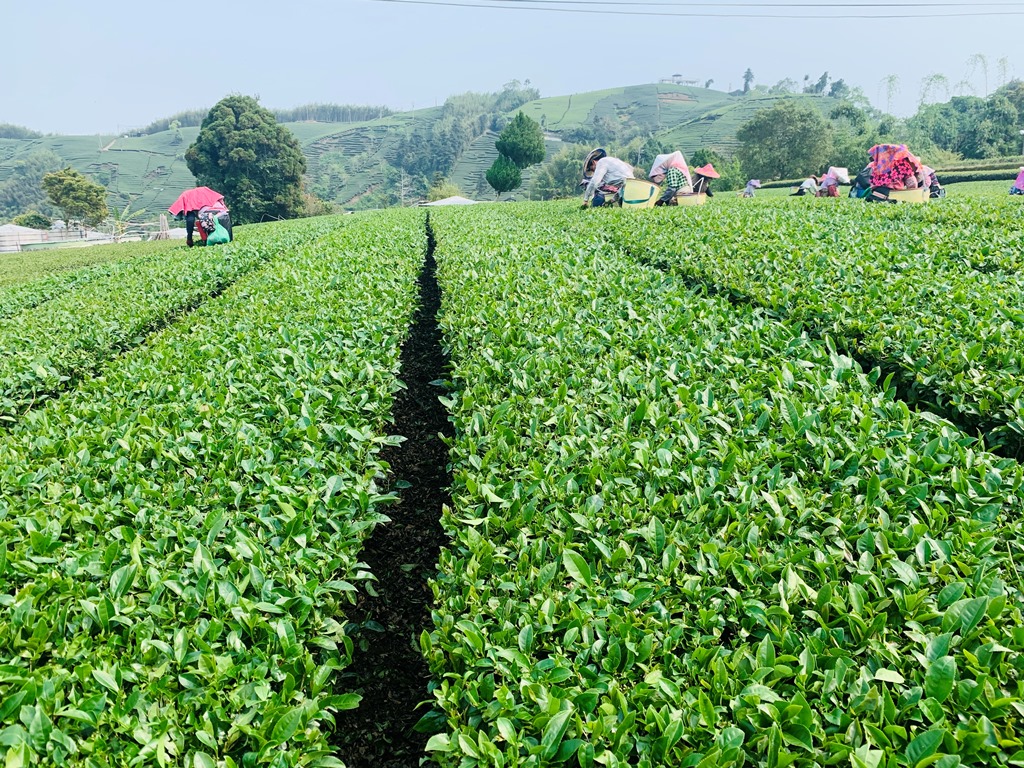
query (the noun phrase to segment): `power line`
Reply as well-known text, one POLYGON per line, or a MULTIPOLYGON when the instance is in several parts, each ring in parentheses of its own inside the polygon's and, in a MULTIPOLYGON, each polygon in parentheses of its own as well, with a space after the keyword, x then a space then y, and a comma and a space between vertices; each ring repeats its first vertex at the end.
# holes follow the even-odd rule
MULTIPOLYGON (((762 8, 766 9, 785 8, 883 8, 890 7, 921 8, 944 7, 1017 7, 1024 6, 1024 2, 918 2, 914 3, 892 2, 866 3, 862 2, 840 3, 813 2, 807 3, 736 3, 732 2, 722 3, 698 2, 627 2, 623 0, 477 0, 482 3, 495 2, 544 6, 551 5, 599 5, 632 7, 643 6, 682 8, 719 8, 723 7, 734 8, 762 8)), ((480 7, 492 7, 487 4, 480 7)))
MULTIPOLYGON (((647 17, 662 17, 795 20, 806 19, 840 20, 849 19, 904 19, 994 17, 1022 16, 1024 11, 981 11, 950 13, 902 14, 867 13, 863 14, 767 14, 696 12, 692 13, 659 11, 638 11, 591 9, 544 6, 483 4, 479 2, 451 2, 444 0, 372 0, 370 1, 413 5, 436 6, 475 9, 508 10, 647 17)), ((824 8, 838 6, 823 4, 775 4, 769 5, 737 4, 731 7, 749 7, 824 8)), ((963 3, 918 3, 898 6, 925 10, 933 7, 966 6, 975 7, 979 4, 963 3)), ((525 2, 529 4, 538 0, 500 0, 505 3, 525 2)), ((723 7, 723 4, 704 4, 700 7, 723 7)), ((863 4, 849 7, 883 7, 882 5, 871 6, 863 4)), ((893 3, 884 6, 893 8, 893 3)), ((689 4, 692 8, 698 4, 689 4)))

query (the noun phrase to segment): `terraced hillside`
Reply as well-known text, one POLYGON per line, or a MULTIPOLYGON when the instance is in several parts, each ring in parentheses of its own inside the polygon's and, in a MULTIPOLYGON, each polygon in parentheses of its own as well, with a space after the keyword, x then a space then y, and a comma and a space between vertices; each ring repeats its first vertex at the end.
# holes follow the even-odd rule
MULTIPOLYGON (((735 132, 759 109, 770 107, 780 96, 735 96, 719 91, 672 84, 647 84, 532 100, 519 108, 542 125, 548 137, 548 153, 558 150, 560 139, 587 142, 609 134, 624 138, 652 135, 689 153, 702 146, 730 152, 736 147, 735 132)), ((443 108, 435 107, 396 114, 369 122, 331 123, 310 121, 284 124, 297 137, 307 158, 309 187, 318 195, 345 207, 358 208, 383 204, 383 198, 374 192, 387 191, 407 202, 417 187, 400 169, 410 137, 421 136, 444 119, 443 108)), ((0 140, 0 184, 11 176, 13 164, 36 150, 49 150, 109 188, 111 207, 123 207, 126 203, 155 212, 167 206, 181 190, 195 183, 184 162, 184 153, 199 131, 195 127, 137 137, 97 136, 51 136, 30 140, 0 140)), ((496 155, 492 130, 477 133, 461 150, 449 175, 468 196, 488 197, 491 193, 483 176, 496 155)), ((835 103, 832 99, 799 95, 827 110, 835 103)))

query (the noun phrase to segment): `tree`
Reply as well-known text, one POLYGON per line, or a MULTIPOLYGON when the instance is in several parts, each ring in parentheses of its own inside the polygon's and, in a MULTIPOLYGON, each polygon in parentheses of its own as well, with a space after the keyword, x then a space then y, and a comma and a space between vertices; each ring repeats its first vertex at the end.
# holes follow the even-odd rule
POLYGON ((886 112, 892 114, 892 104, 894 97, 900 92, 900 79, 898 74, 890 74, 881 81, 885 85, 886 91, 886 112))
POLYGON ((997 61, 998 68, 999 86, 1002 86, 1008 83, 1010 79, 1010 67, 1009 58, 1004 56, 999 58, 997 61))
POLYGON ((831 153, 833 141, 831 127, 819 111, 814 107, 801 104, 792 99, 785 99, 768 109, 760 111, 736 133, 741 145, 738 154, 744 173, 752 177, 766 179, 795 178, 821 169, 831 153))
POLYGON ((706 148, 701 148, 691 154, 688 160, 691 169, 711 164, 721 177, 713 183, 713 191, 720 191, 724 192, 742 189, 745 185, 748 177, 744 175, 743 170, 738 159, 734 157, 727 159, 716 151, 706 148))
POLYGON ((861 168, 867 160, 868 149, 873 145, 881 142, 878 123, 870 118, 868 113, 849 102, 844 101, 837 105, 829 115, 833 132, 833 149, 826 164, 855 169, 861 168))
POLYGON ((581 179, 582 164, 590 148, 584 145, 570 145, 564 147, 537 170, 531 185, 532 196, 545 200, 573 197, 580 193, 579 183, 581 179))
POLYGON ((972 76, 976 70, 980 68, 983 76, 984 96, 988 96, 988 60, 983 54, 977 53, 969 57, 967 61, 967 65, 969 69, 968 78, 972 76))
POLYGON ((6 181, 0 182, 0 220, 5 220, 23 212, 36 210, 49 216, 55 215, 57 211, 49 201, 42 187, 42 179, 45 174, 61 169, 65 162, 55 153, 49 150, 39 150, 30 153, 13 162, 10 167, 10 173, 6 181))
POLYGON ((714 81, 713 79, 709 79, 705 81, 704 85, 704 89, 710 89, 714 81))
POLYGON ((185 154, 188 167, 200 185, 211 187, 222 193, 231 207, 233 220, 242 223, 300 217, 305 209, 302 193, 302 179, 306 169, 306 162, 296 139, 286 128, 277 124, 273 114, 248 96, 232 95, 223 99, 214 106, 203 121, 198 137, 185 154))
POLYGON ((784 78, 771 87, 768 91, 769 94, 778 94, 795 93, 798 89, 798 84, 792 78, 784 78))
POLYGON ((545 150, 543 133, 539 124, 520 111, 501 133, 495 145, 499 153, 509 158, 521 170, 544 161, 545 155, 545 150))
POLYGON ((949 81, 947 77, 940 73, 933 73, 922 80, 922 84, 920 94, 920 106, 925 105, 929 100, 933 92, 941 89, 944 93, 947 100, 949 97, 949 81))
POLYGON ((495 191, 497 197, 520 186, 521 182, 521 170, 510 158, 500 153, 486 173, 487 182, 495 191))
MULTIPOLYGON (((830 77, 828 72, 826 70, 814 84, 805 85, 803 92, 810 94, 821 95, 825 93, 829 83, 830 77)), ((805 77, 805 82, 809 81, 809 77, 805 77)))
POLYGON ((30 211, 13 218, 12 223, 16 225, 41 230, 49 230, 52 225, 50 218, 36 211, 30 211))
POLYGON ((753 82, 755 77, 754 74, 750 68, 747 68, 743 75, 743 82, 744 84, 743 91, 745 94, 749 92, 751 85, 753 82))
POLYGON ((913 140, 913 145, 922 150, 929 144, 972 158, 982 157, 976 141, 975 128, 985 117, 986 101, 976 96, 956 96, 945 103, 924 105, 918 109, 917 113, 907 121, 907 138, 913 140))
POLYGON ((46 174, 42 179, 42 187, 54 205, 59 209, 66 224, 70 226, 72 221, 82 222, 88 226, 96 226, 107 217, 106 189, 69 166, 61 170, 46 174))
POLYGON ((303 217, 310 217, 330 215, 335 212, 335 206, 330 202, 324 200, 312 193, 304 190, 302 194, 304 203, 303 217))
POLYGON ((497 94, 494 104, 495 111, 502 113, 507 113, 529 102, 540 98, 540 93, 538 89, 532 87, 529 78, 523 82, 513 80, 505 84, 501 92, 497 94))
POLYGON ((463 196, 461 189, 453 182, 448 179, 443 178, 438 180, 428 188, 427 195, 428 202, 432 202, 455 196, 463 196))
POLYGON ((836 99, 845 99, 849 96, 850 90, 843 79, 841 78, 832 83, 828 93, 829 96, 836 99))

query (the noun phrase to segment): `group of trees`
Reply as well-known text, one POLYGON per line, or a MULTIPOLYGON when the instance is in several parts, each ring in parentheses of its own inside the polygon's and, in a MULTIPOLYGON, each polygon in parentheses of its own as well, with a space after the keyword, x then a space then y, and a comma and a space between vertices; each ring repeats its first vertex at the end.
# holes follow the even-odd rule
POLYGON ((50 150, 37 150, 13 163, 11 176, 0 185, 0 218, 13 220, 16 225, 48 230, 53 216, 57 214, 69 225, 74 221, 93 227, 107 217, 106 189, 67 165, 61 158, 50 150))
POLYGON ((505 84, 499 93, 466 93, 454 96, 446 100, 437 119, 430 123, 421 123, 398 142, 393 154, 397 166, 408 178, 404 180, 408 193, 414 197, 422 196, 433 179, 449 177, 458 160, 469 145, 488 131, 503 131, 507 113, 539 97, 539 91, 527 82, 515 80, 505 84))
POLYGON ((960 155, 966 158, 986 158, 1020 154, 1021 148, 1020 128, 1024 121, 1024 80, 1011 80, 986 97, 970 96, 955 96, 946 102, 923 105, 907 123, 907 135, 916 145, 931 145, 960 155))
POLYGON ((6 123, 0 123, 0 139, 8 139, 25 140, 41 138, 42 134, 22 126, 6 123))
POLYGON ((787 100, 759 113, 736 134, 741 144, 737 156, 745 173, 750 176, 773 179, 798 177, 830 165, 860 168, 866 161, 866 152, 872 145, 885 142, 907 143, 920 155, 980 159, 1021 154, 1020 126, 1024 117, 1024 82, 1013 79, 987 97, 959 96, 942 103, 925 105, 911 118, 902 123, 884 114, 843 100, 826 114, 812 105, 787 100))
MULTIPOLYGON (((231 206, 234 220, 239 223, 288 218, 329 212, 330 207, 303 190, 302 184, 307 162, 296 139, 287 129, 277 123, 273 114, 251 97, 236 95, 225 98, 205 115, 197 141, 184 153, 188 167, 201 186, 209 186, 223 193, 231 206)), ((31 153, 14 163, 10 177, 0 185, 0 216, 15 219, 28 227, 47 228, 51 214, 58 213, 68 226, 77 223, 93 227, 107 220, 115 235, 123 234, 130 223, 145 211, 131 210, 131 202, 112 213, 108 210, 106 188, 65 164, 61 158, 47 149, 31 153)))
MULTIPOLYGON (((334 160, 330 152, 320 155, 318 171, 331 173, 330 184, 304 188, 306 161, 295 137, 281 124, 282 120, 319 119, 335 121, 372 119, 390 111, 380 107, 313 104, 286 111, 267 111, 253 98, 233 94, 207 111, 185 112, 151 125, 146 130, 172 130, 181 142, 181 127, 200 125, 199 136, 183 155, 198 183, 223 191, 238 223, 316 214, 331 210, 315 193, 328 195, 350 175, 373 171, 381 179, 367 195, 377 205, 391 205, 426 196, 459 193, 447 179, 471 142, 489 131, 501 132, 495 144, 500 154, 484 176, 498 196, 522 185, 522 170, 545 159, 543 127, 520 111, 509 121, 506 115, 540 95, 528 82, 511 81, 499 93, 454 95, 439 109, 436 120, 418 122, 416 130, 389 145, 385 156, 370 148, 361 166, 348 156, 334 160)), ((815 80, 805 74, 803 87, 789 79, 770 87, 754 86, 754 72, 748 68, 743 75, 743 92, 795 94, 758 113, 737 132, 738 150, 729 154, 703 150, 689 157, 695 166, 711 161, 723 177, 715 186, 722 189, 740 188, 747 178, 796 178, 834 164, 859 169, 871 144, 889 141, 908 143, 921 155, 978 158, 1017 154, 1020 148, 1019 127, 1024 119, 1024 81, 1007 81, 986 96, 960 95, 937 104, 923 104, 913 117, 902 122, 873 108, 861 92, 824 72, 815 80)), ((68 167, 53 151, 37 149, 18 160, 0 186, 0 220, 32 212, 32 226, 41 226, 52 217, 94 225, 109 216, 103 187, 68 167)), ((562 131, 563 149, 534 174, 531 196, 546 198, 576 194, 583 155, 599 144, 644 170, 657 154, 677 148, 660 144, 651 127, 598 115, 575 133, 562 131)), ((18 126, 2 124, 0 137, 37 138, 38 134, 18 126)), ((130 206, 110 217, 114 227, 130 213, 130 206)), ((895 76, 887 79, 889 102, 899 82, 895 76)))
POLYGON ((10 174, 6 181, 0 182, 0 220, 7 220, 22 213, 34 211, 50 216, 56 214, 56 209, 48 198, 42 187, 42 179, 46 174, 64 168, 65 161, 55 153, 49 150, 37 150, 29 153, 12 163, 10 174))
MULTIPOLYGON (((755 76, 751 69, 747 68, 742 76, 743 84, 742 94, 759 93, 765 93, 773 95, 791 93, 801 93, 816 95, 825 95, 837 99, 850 99, 866 104, 867 101, 863 94, 847 85, 843 79, 833 80, 827 70, 816 80, 812 80, 809 74, 804 74, 802 86, 790 78, 786 78, 769 87, 761 86, 753 87, 755 76)), ((714 81, 708 81, 707 87, 714 81)))

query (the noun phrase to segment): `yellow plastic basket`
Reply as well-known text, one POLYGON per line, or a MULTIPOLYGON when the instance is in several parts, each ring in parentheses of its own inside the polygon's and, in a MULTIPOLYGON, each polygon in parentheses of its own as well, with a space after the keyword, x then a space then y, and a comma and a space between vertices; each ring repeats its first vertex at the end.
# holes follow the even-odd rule
POLYGON ((660 186, 650 181, 638 179, 627 179, 622 189, 622 207, 645 208, 653 207, 661 192, 660 186))
POLYGON ((920 189, 892 190, 889 193, 888 199, 900 202, 915 203, 927 203, 929 200, 929 190, 926 188, 918 188, 920 189))
POLYGON ((708 196, 704 193, 687 193, 685 194, 677 194, 675 198, 676 204, 680 206, 686 206, 705 205, 708 196))

